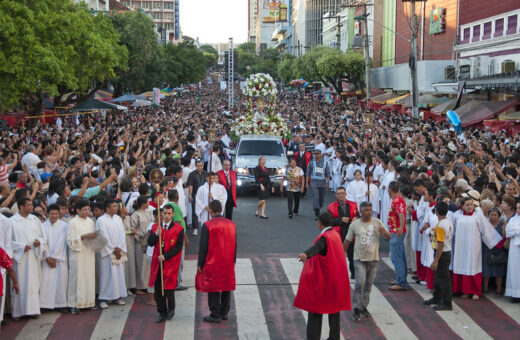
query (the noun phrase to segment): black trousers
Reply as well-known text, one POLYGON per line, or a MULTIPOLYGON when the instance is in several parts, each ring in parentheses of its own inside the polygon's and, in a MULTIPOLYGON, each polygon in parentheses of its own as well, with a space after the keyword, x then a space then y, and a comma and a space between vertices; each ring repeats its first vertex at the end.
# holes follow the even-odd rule
POLYGON ((227 291, 225 292, 212 292, 208 293, 208 304, 212 317, 217 318, 221 318, 228 315, 230 308, 231 291, 227 291))
POLYGON ((354 250, 354 245, 352 242, 347 249, 347 256, 349 264, 349 268, 350 274, 351 274, 350 279, 354 279, 355 277, 355 269, 353 256, 354 250))
POLYGON ((443 252, 439 259, 439 261, 437 269, 434 273, 434 284, 433 299, 440 304, 448 306, 452 306, 452 285, 451 278, 449 270, 451 259, 451 252, 443 252))
MULTIPOLYGON (((321 336, 322 322, 323 314, 312 313, 308 313, 307 336, 307 340, 320 340, 321 336)), ((340 312, 328 315, 329 326, 330 330, 329 335, 329 340, 340 340, 340 312)))
POLYGON ((161 282, 160 269, 157 275, 156 280, 154 286, 154 295, 155 301, 157 305, 157 312, 162 316, 167 316, 167 314, 175 311, 175 301, 174 290, 164 289, 164 296, 162 296, 161 286, 161 282))
POLYGON ((287 198, 288 202, 288 212, 289 214, 293 214, 293 213, 297 214, 299 210, 300 192, 286 191, 287 198), (293 208, 294 205, 294 210, 293 208))
POLYGON ((232 220, 232 217, 234 205, 232 196, 231 196, 232 194, 229 190, 228 193, 228 197, 225 206, 225 218, 232 220))
POLYGON ((198 219, 197 215, 195 211, 196 201, 194 197, 192 203, 192 228, 194 229, 198 229, 198 219))

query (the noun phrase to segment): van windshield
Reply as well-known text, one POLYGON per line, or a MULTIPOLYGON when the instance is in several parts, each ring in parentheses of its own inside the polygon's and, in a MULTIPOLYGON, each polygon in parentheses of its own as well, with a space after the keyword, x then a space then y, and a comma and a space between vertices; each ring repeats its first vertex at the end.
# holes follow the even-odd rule
POLYGON ((245 140, 240 143, 239 148, 237 155, 242 156, 250 155, 265 156, 284 156, 283 146, 281 141, 275 140, 245 140))

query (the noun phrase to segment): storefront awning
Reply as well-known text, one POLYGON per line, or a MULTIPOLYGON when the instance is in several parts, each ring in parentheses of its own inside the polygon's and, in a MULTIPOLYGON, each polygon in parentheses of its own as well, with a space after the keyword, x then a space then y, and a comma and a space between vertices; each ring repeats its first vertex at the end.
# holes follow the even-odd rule
POLYGON ((410 96, 410 94, 404 94, 406 95, 399 96, 391 99, 387 101, 386 100, 386 104, 399 104, 398 101, 402 100, 410 96))
POLYGON ((463 127, 469 126, 483 122, 484 120, 493 118, 497 115, 511 108, 513 108, 519 103, 516 101, 471 101, 466 104, 455 110, 459 117, 463 127))

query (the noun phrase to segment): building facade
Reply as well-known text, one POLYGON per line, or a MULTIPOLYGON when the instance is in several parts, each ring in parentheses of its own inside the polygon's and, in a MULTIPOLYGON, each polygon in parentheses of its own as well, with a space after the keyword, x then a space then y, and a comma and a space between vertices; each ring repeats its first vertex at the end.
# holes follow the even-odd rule
POLYGON ((142 10, 151 16, 154 22, 156 29, 160 36, 160 41, 164 42, 177 40, 181 39, 181 34, 179 16, 179 0, 137 0, 139 1, 122 0, 121 3, 126 6, 132 9, 138 9, 142 10))
POLYGON ((518 91, 519 87, 518 77, 520 68, 520 3, 515 0, 505 0, 497 2, 482 2, 474 0, 460 0, 459 15, 458 40, 455 49, 457 61, 457 80, 465 80, 467 88, 509 88, 518 91))
POLYGON ((278 40, 273 38, 278 27, 287 26, 290 22, 290 0, 258 0, 257 6, 258 8, 256 23, 256 33, 255 40, 257 52, 261 52, 267 48, 273 48, 277 46, 278 40))
POLYGON ((256 31, 258 12, 258 4, 259 0, 248 0, 248 41, 251 42, 256 42, 256 31))
POLYGON ((86 3, 88 8, 92 11, 98 11, 107 12, 110 10, 109 5, 109 0, 72 0, 73 3, 86 3))

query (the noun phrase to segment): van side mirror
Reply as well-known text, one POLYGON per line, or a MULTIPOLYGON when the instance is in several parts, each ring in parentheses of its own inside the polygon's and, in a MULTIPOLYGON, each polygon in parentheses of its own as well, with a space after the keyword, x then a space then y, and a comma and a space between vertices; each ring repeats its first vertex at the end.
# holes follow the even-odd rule
POLYGON ((235 156, 236 154, 236 149, 230 149, 227 151, 230 156, 235 156))

